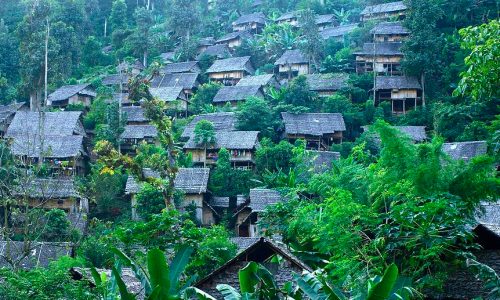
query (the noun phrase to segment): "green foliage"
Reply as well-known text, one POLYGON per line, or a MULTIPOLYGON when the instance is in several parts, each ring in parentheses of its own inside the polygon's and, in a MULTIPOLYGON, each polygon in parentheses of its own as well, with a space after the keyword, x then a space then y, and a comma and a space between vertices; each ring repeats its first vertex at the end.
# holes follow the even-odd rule
POLYGON ((283 98, 285 104, 290 104, 295 106, 299 106, 311 108, 315 107, 314 98, 315 95, 309 90, 309 86, 307 82, 307 78, 304 76, 299 76, 294 78, 289 85, 285 91, 283 98))
POLYGON ((45 227, 45 231, 43 232, 43 236, 44 240, 49 241, 67 241, 69 237, 70 233, 70 226, 71 224, 67 217, 65 212, 60 209, 50 209, 45 215, 46 223, 45 227))
POLYGON ((261 147, 256 151, 256 168, 258 173, 263 174, 266 170, 273 172, 280 170, 287 170, 293 167, 291 162, 293 157, 293 145, 286 141, 282 141, 277 144, 272 143, 272 141, 268 139, 263 139, 260 143, 261 147))
POLYGON ((199 113, 203 111, 204 107, 211 105, 214 97, 217 93, 221 87, 221 85, 217 83, 207 83, 200 86, 196 94, 192 100, 192 107, 190 108, 193 113, 199 113))
POLYGON ((465 28, 460 30, 460 35, 462 39, 462 47, 470 51, 470 55, 465 58, 465 63, 467 70, 461 74, 462 78, 455 94, 470 95, 475 100, 488 100, 491 98, 499 98, 500 96, 498 89, 500 68, 500 64, 498 58, 500 55, 500 22, 492 19, 489 23, 474 27, 465 28))
POLYGON ((127 5, 124 0, 113 0, 113 1, 110 18, 110 24, 113 31, 121 30, 126 29, 128 17, 127 16, 127 5))
POLYGON ((236 113, 237 121, 238 119, 237 128, 238 130, 249 131, 260 131, 260 137, 272 137, 275 133, 275 123, 274 118, 271 107, 264 99, 253 97, 251 97, 238 107, 238 111, 236 113))
POLYGON ((142 185, 140 190, 135 197, 137 201, 137 206, 136 208, 139 215, 145 220, 149 220, 153 214, 157 214, 161 212, 161 210, 165 208, 165 204, 164 197, 162 190, 155 186, 147 182, 142 185))
POLYGON ((68 257, 62 257, 58 261, 52 262, 48 268, 37 268, 27 271, 21 271, 17 272, 5 268, 0 270, 0 275, 3 279, 0 289, 0 298, 5 299, 17 300, 28 299, 39 299, 43 300, 56 299, 66 299, 85 300, 96 299, 95 291, 88 289, 87 283, 83 281, 76 281, 72 279, 68 271, 72 267, 82 267, 81 261, 75 260, 68 257))
POLYGON ((196 125, 194 129, 194 139, 195 143, 199 145, 203 145, 207 147, 212 144, 215 143, 215 135, 214 126, 212 122, 205 120, 200 120, 196 125))
POLYGON ((219 150, 216 166, 211 172, 209 180, 209 188, 214 194, 214 195, 227 197, 234 196, 241 194, 248 194, 249 190, 253 187, 253 183, 251 181, 252 175, 251 171, 233 169, 231 165, 229 151, 223 148, 219 150))

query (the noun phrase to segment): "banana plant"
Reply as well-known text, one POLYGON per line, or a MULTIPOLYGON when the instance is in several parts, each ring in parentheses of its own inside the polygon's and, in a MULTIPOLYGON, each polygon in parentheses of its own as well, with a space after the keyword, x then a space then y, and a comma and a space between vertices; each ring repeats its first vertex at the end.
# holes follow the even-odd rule
MULTIPOLYGON (((179 250, 170 264, 167 263, 164 253, 158 249, 149 250, 147 254, 147 270, 139 265, 121 251, 115 248, 111 250, 125 266, 131 268, 135 275, 140 281, 146 295, 146 300, 173 300, 184 299, 215 300, 214 298, 191 285, 196 279, 196 277, 188 278, 182 286, 180 280, 188 262, 193 250, 189 247, 184 247, 179 250)), ((128 291, 126 285, 121 276, 121 264, 117 263, 112 269, 112 280, 108 283, 102 280, 102 276, 97 273, 95 269, 91 270, 94 280, 98 286, 106 284, 108 288, 104 295, 103 299, 107 300, 116 299, 114 294, 117 289, 122 300, 136 300, 137 296, 128 291)))
POLYGON ((245 267, 240 270, 238 274, 241 293, 229 285, 225 284, 220 284, 216 287, 222 294, 225 300, 239 300, 244 299, 249 300, 270 299, 268 300, 281 299, 280 297, 283 293, 275 282, 273 274, 263 266, 255 262, 249 262, 245 267))

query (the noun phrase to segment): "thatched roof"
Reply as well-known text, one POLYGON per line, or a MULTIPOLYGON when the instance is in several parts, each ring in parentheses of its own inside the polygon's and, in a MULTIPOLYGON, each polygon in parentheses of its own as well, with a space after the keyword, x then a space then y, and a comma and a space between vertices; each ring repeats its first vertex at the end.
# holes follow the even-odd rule
MULTIPOLYGON (((423 142, 428 139, 427 138, 426 132, 425 130, 425 126, 394 126, 392 127, 396 129, 409 137, 412 141, 417 142, 423 142)), ((376 138, 376 142, 380 144, 380 138, 377 133, 374 137, 376 138)), ((362 126, 362 129, 365 131, 369 130, 369 126, 362 126)))
MULTIPOLYGON (((133 175, 128 175, 126 184, 125 189, 125 193, 126 195, 137 194, 140 190, 142 183, 136 180, 133 175)), ((142 170, 142 174, 143 178, 147 179, 156 178, 154 179, 159 179, 161 178, 160 173, 156 171, 149 168, 143 168, 142 170)))
POLYGON ((139 106, 125 106, 127 107, 122 107, 122 113, 126 114, 126 118, 127 122, 147 122, 150 120, 149 119, 145 117, 144 112, 144 108, 143 108, 139 106))
POLYGON ((381 22, 376 25, 372 28, 370 32, 371 34, 382 35, 405 35, 409 34, 409 31, 405 28, 401 22, 381 22))
POLYGON ((329 38, 342 36, 350 33, 357 28, 358 28, 358 23, 353 23, 355 24, 340 25, 342 26, 333 27, 329 27, 325 28, 319 32, 321 36, 325 40, 329 38))
POLYGON ((360 55, 367 55, 371 56, 376 55, 402 56, 401 48, 402 44, 401 42, 383 42, 381 43, 364 43, 362 50, 356 52, 353 54, 360 55))
POLYGON ((260 237, 232 237, 230 240, 237 246, 238 250, 238 252, 242 251, 246 249, 252 245, 260 240, 260 237))
POLYGON ((247 76, 239 80, 236 86, 261 86, 259 87, 268 86, 279 87, 279 82, 275 79, 273 74, 264 74, 262 75, 247 76))
POLYGON ((85 155, 85 152, 83 144, 83 136, 72 135, 70 136, 47 136, 41 140, 38 135, 34 136, 26 136, 21 135, 12 137, 11 148, 12 153, 17 156, 24 156, 32 158, 39 158, 41 150, 44 158, 56 158, 60 159, 73 158, 85 155), (43 152, 41 148, 43 143, 43 152))
POLYGON ((283 14, 275 20, 278 22, 283 21, 284 21, 296 18, 298 18, 300 13, 299 11, 293 11, 291 12, 287 12, 283 14))
MULTIPOLYGON (((232 131, 228 132, 220 131, 215 133, 216 140, 214 144, 209 146, 209 149, 218 149, 225 148, 229 150, 252 150, 259 146, 258 137, 259 131, 232 131)), ((186 143, 183 148, 186 149, 205 149, 202 145, 197 144, 194 140, 194 134, 186 143)))
POLYGON ((232 32, 225 35, 216 41, 217 44, 225 43, 235 39, 248 39, 252 37, 251 33, 248 31, 235 31, 237 32, 232 32))
POLYGON ((377 76, 376 81, 375 90, 401 89, 421 89, 421 86, 417 78, 413 77, 405 76, 377 76))
POLYGON ((191 61, 187 62, 169 63, 160 69, 160 73, 162 74, 169 73, 199 73, 200 69, 197 61, 191 61))
POLYGON ((206 37, 198 40, 198 46, 210 46, 214 44, 215 42, 215 41, 214 37, 206 37))
POLYGON ((249 74, 253 74, 255 71, 252 66, 250 62, 250 56, 246 56, 242 57, 236 57, 217 60, 207 69, 206 73, 232 72, 233 71, 243 71, 249 74))
POLYGON ((124 73, 122 74, 114 74, 106 75, 106 76, 102 78, 102 84, 107 86, 112 85, 120 85, 120 83, 124 85, 128 84, 128 80, 130 79, 130 75, 124 73))
POLYGON ((204 56, 208 56, 217 57, 218 59, 222 59, 227 58, 232 56, 230 52, 229 48, 227 44, 216 44, 218 45, 213 45, 209 46, 195 58, 198 59, 198 60, 204 56))
POLYGON ((88 86, 91 84, 80 84, 78 85, 69 85, 63 86, 59 88, 48 96, 48 101, 51 102, 56 102, 65 100, 75 95, 81 95, 95 97, 96 93, 88 86))
POLYGON ((119 73, 121 69, 122 72, 126 72, 130 70, 128 69, 136 69, 141 71, 145 69, 145 68, 141 61, 137 60, 136 60, 132 63, 130 63, 125 61, 119 64, 116 68, 119 73))
POLYGON ((310 62, 302 52, 301 50, 297 49, 295 50, 288 50, 273 64, 276 65, 299 64, 306 64, 310 62))
POLYGON ((31 198, 38 199, 61 199, 74 198, 78 199, 82 198, 76 189, 73 179, 38 178, 34 178, 25 184, 17 186, 14 192, 15 196, 27 196, 31 198))
POLYGON ((160 56, 160 57, 164 62, 168 62, 173 60, 175 56, 175 52, 174 51, 170 51, 170 52, 161 53, 160 56))
MULTIPOLYGON (((80 121, 81 112, 75 111, 62 111, 60 112, 45 112, 44 133, 45 135, 56 136, 81 135, 86 136, 82 123, 80 121)), ((14 117, 7 131, 6 136, 24 136, 28 137, 36 135, 39 133, 38 127, 40 114, 38 112, 22 111, 18 111, 14 117)))
POLYGON ((192 137, 194 133, 194 129, 197 123, 202 120, 206 120, 211 122, 214 126, 215 131, 236 131, 236 115, 232 112, 221 112, 217 113, 212 113, 199 115, 195 116, 193 120, 185 127, 181 137, 186 138, 192 137))
POLYGON ((15 114, 25 103, 11 103, 13 104, 4 105, 0 105, 0 124, 7 122, 7 120, 15 114))
POLYGON ((403 11, 407 9, 406 5, 401 1, 396 1, 398 2, 382 3, 384 4, 373 5, 365 7, 363 11, 359 14, 364 15, 377 14, 384 13, 400 11, 403 11))
POLYGON ((347 82, 349 78, 347 74, 336 74, 331 73, 327 74, 312 74, 306 75, 307 81, 311 91, 336 91, 349 86, 347 82))
POLYGON ((460 159, 466 161, 468 161, 474 157, 477 156, 486 154, 487 150, 487 145, 486 141, 467 141, 469 142, 464 142, 444 143, 442 148, 444 152, 454 159, 460 159))
POLYGON ((182 191, 187 194, 201 194, 207 192, 207 188, 210 170, 209 168, 180 168, 176 176, 174 183, 175 188, 182 191))
POLYGON ((278 191, 270 189, 254 188, 256 189, 250 189, 250 196, 249 194, 250 199, 248 207, 252 209, 252 212, 260 212, 264 211, 267 206, 275 204, 286 201, 286 200, 278 191))
POLYGON ((264 24, 266 23, 266 19, 265 15, 261 12, 258 12, 250 14, 240 16, 237 20, 233 22, 233 25, 239 25, 251 23, 255 23, 264 24))
POLYGON ((6 261, 5 257, 7 256, 15 261, 21 260, 19 266, 23 269, 27 270, 39 267, 48 267, 49 263, 58 259, 63 256, 70 256, 72 252, 72 247, 71 243, 61 242, 31 242, 28 244, 22 241, 0 241, 0 268, 5 267, 9 268, 10 264, 6 261), (26 256, 26 250, 29 250, 26 256), (29 246, 28 249, 24 247, 29 246))
POLYGON ((184 89, 193 89, 199 85, 198 79, 199 73, 170 73, 167 74, 155 76, 151 82, 151 88, 168 87, 181 87, 184 89))
POLYGON ((332 14, 327 14, 323 15, 317 15, 315 21, 316 24, 318 25, 322 25, 332 23, 335 21, 335 16, 332 14))
POLYGON ((325 134, 333 134, 333 133, 346 130, 344 120, 342 114, 338 113, 311 113, 293 114, 285 112, 281 113, 285 126, 285 133, 295 135, 304 135, 321 136, 325 134))
POLYGON ((479 224, 486 228, 500 238, 500 201, 494 203, 487 203, 485 202, 481 204, 481 213, 478 215, 477 220, 478 224, 479 224))
POLYGON ((170 102, 178 100, 186 100, 186 98, 183 92, 183 87, 178 86, 180 87, 170 87, 150 88, 149 90, 152 96, 166 102, 170 102))
POLYGON ((250 97, 263 97, 263 95, 260 91, 260 86, 222 86, 219 90, 213 99, 213 103, 221 103, 235 101, 242 101, 247 99, 250 97))
POLYGON ((126 125, 124 129, 124 131, 121 135, 120 139, 136 139, 153 138, 157 137, 157 130, 155 126, 151 125, 126 125))

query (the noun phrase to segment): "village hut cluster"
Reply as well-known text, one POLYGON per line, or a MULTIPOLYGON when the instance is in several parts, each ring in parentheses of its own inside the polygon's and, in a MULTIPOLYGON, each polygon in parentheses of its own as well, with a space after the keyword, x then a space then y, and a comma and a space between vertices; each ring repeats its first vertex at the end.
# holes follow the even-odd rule
MULTIPOLYGON (((262 97, 272 89, 278 89, 300 74, 305 76, 310 89, 320 97, 328 97, 349 86, 349 74, 322 74, 316 71, 307 57, 298 49, 287 50, 274 63, 272 74, 257 74, 250 56, 237 57, 234 50, 246 40, 259 33, 272 21, 260 12, 241 16, 232 24, 233 31, 218 39, 207 37, 199 40, 197 60, 210 56, 215 60, 204 73, 198 61, 175 62, 174 52, 160 54, 164 64, 151 78, 149 92, 175 112, 177 118, 191 118, 181 135, 182 151, 192 156, 193 168, 179 168, 175 181, 175 189, 184 195, 179 210, 193 207, 200 226, 216 225, 227 213, 235 218, 234 241, 242 249, 238 256, 200 281, 196 286, 216 295, 215 286, 219 283, 236 283, 237 271, 248 261, 266 262, 275 255, 281 256, 286 263, 280 266, 280 284, 291 278, 292 273, 311 269, 287 251, 279 242, 261 237, 265 228, 259 228, 259 216, 268 205, 287 202, 287 197, 276 190, 260 188, 251 189, 248 195, 233 197, 218 197, 213 195, 208 186, 211 169, 217 163, 219 149, 226 148, 230 154, 230 163, 233 168, 251 170, 255 169, 255 155, 260 146, 258 131, 241 131, 237 129, 237 119, 234 112, 218 112, 191 116, 191 101, 204 78, 223 85, 213 99, 214 107, 235 107, 252 97, 262 97), (195 141, 194 128, 202 120, 211 121, 215 130, 215 142, 207 148, 195 141)), ((31 206, 62 209, 83 228, 81 221, 89 210, 89 202, 80 194, 75 181, 76 176, 85 174, 91 159, 91 139, 96 133, 83 127, 82 118, 96 96, 96 91, 87 83, 59 87, 48 96, 46 106, 54 111, 39 112, 31 111, 23 102, 0 107, 0 138, 8 140, 13 155, 22 159, 25 168, 44 162, 49 168, 47 178, 34 178, 25 186, 14 191, 16 196, 28 199, 31 206), (68 109, 76 106, 84 108, 78 112, 68 109)), ((360 23, 339 25, 333 15, 319 15, 316 20, 322 39, 340 41, 366 22, 377 22, 371 31, 372 41, 363 45, 354 55, 355 64, 352 69, 357 74, 374 72, 373 92, 375 105, 390 101, 392 113, 396 115, 403 114, 425 103, 421 79, 406 76, 401 67, 403 56, 401 46, 410 33, 401 22, 407 12, 403 1, 367 6, 360 14, 360 23)), ((283 112, 281 116, 283 124, 282 138, 292 143, 299 139, 306 141, 307 159, 312 173, 321 173, 331 168, 333 162, 340 159, 340 153, 329 151, 332 145, 343 143, 346 126, 343 115, 338 113, 301 113, 283 112)), ((109 100, 119 102, 125 125, 119 140, 121 153, 134 156, 138 145, 142 143, 159 145, 157 129, 147 117, 141 104, 130 100, 128 82, 147 68, 139 61, 129 61, 117 66, 116 73, 103 75, 101 81, 103 85, 112 89, 113 93, 109 100)), ((498 252, 500 204, 487 206, 488 216, 478 218, 477 233, 481 243, 487 244, 485 258, 490 260, 498 252)), ((476 156, 486 153, 486 141, 445 143, 443 149, 452 158, 467 161, 476 156)), ((159 173, 145 168, 140 177, 128 176, 125 192, 130 202, 133 219, 138 219, 136 196, 147 179, 162 179, 159 173)), ((416 143, 428 140, 424 126, 398 126, 400 133, 416 143)), ((300 12, 287 12, 276 19, 275 23, 288 23, 294 28, 300 28, 300 12)), ((41 243, 37 249, 47 249, 48 257, 52 258, 69 253, 66 245, 48 245, 41 243)), ((46 260, 37 252, 33 255, 38 265, 46 265, 46 260)), ((376 143, 379 138, 374 133, 372 137, 376 143)), ((4 246, 0 243, 0 254, 4 246)))

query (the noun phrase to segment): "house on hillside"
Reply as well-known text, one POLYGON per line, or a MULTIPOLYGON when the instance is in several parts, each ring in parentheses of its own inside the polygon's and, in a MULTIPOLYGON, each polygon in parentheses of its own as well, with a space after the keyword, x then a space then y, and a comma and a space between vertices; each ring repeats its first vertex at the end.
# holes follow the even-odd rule
POLYGON ((154 77, 151 81, 150 88, 175 87, 182 87, 184 93, 187 99, 190 99, 194 93, 194 92, 199 85, 200 84, 198 80, 199 73, 170 73, 168 74, 158 75, 154 77))
POLYGON ((236 86, 259 86, 265 92, 270 91, 268 90, 272 88, 277 89, 281 88, 279 83, 275 78, 273 74, 262 74, 264 75, 260 75, 248 76, 243 78, 238 82, 236 86))
POLYGON ((167 107, 174 110, 178 111, 182 116, 188 116, 188 108, 189 102, 187 97, 184 93, 183 87, 168 87, 150 88, 149 90, 152 96, 162 101, 167 103, 167 107))
POLYGON ((153 144, 158 145, 157 134, 157 128, 153 125, 126 125, 123 132, 120 136, 120 151, 124 154, 135 155, 135 151, 138 145, 142 143, 153 144))
POLYGON ((251 237, 260 236, 262 229, 257 225, 259 220, 258 215, 264 211, 266 207, 272 205, 287 201, 277 190, 257 188, 255 189, 251 189, 249 195, 249 200, 244 205, 239 207, 237 211, 234 215, 236 218, 235 233, 240 237, 251 237))
POLYGON ((207 46, 206 49, 202 50, 196 58, 197 60, 201 60, 204 57, 214 57, 218 59, 223 59, 228 58, 232 56, 229 47, 225 44, 217 44, 219 45, 215 45, 207 46))
POLYGON ((276 19, 276 23, 279 24, 287 23, 294 27, 298 27, 299 25, 299 15, 300 15, 298 11, 292 11, 294 12, 289 12, 285 13, 276 19))
POLYGON ((401 42, 405 40, 409 35, 409 31, 403 26, 402 22, 381 22, 374 26, 370 31, 370 33, 373 37, 373 42, 377 43, 390 42, 401 42))
POLYGON ((85 162, 87 158, 87 154, 84 147, 84 137, 80 135, 56 136, 45 135, 42 139, 39 135, 26 136, 24 135, 17 135, 9 138, 11 153, 15 156, 21 158, 28 165, 37 165, 41 156, 46 166, 52 176, 66 176, 85 175, 85 162))
POLYGON ((251 32, 247 31, 237 31, 226 34, 215 42, 218 46, 222 44, 227 45, 230 50, 234 50, 237 47, 241 46, 241 45, 245 39, 246 40, 252 38, 251 32))
POLYGON ((410 110, 422 105, 422 89, 420 84, 416 78, 404 76, 377 76, 375 82, 375 105, 379 105, 383 101, 391 101, 391 110, 393 114, 405 114, 410 110))
POLYGON ((453 159, 458 160, 470 161, 473 158, 480 155, 485 155, 487 152, 487 141, 469 141, 465 142, 444 143, 442 149, 442 150, 453 159))
MULTIPOLYGON (((480 248, 473 251, 474 259, 498 274, 500 273, 500 202, 495 202, 489 203, 483 202, 476 217, 476 224, 470 229, 475 236, 474 242, 479 244, 480 248)), ((451 268, 441 290, 429 290, 425 291, 425 299, 435 300, 446 299, 486 299, 491 298, 490 290, 492 290, 491 286, 487 288, 487 283, 483 280, 478 279, 477 273, 470 267, 460 266, 457 268, 451 268)))
POLYGON ((211 207, 217 212, 218 216, 223 216, 227 214, 231 214, 234 213, 234 209, 240 207, 246 203, 247 199, 244 195, 238 195, 235 197, 223 197, 213 196, 211 197, 209 202, 210 206, 211 207), (235 201, 232 204, 231 201, 235 201))
POLYGON ((338 91, 348 87, 348 78, 349 78, 347 74, 335 74, 331 73, 329 74, 310 74, 306 75, 307 81, 310 91, 316 92, 320 97, 326 97, 334 95, 338 91))
POLYGON ((59 88, 48 96, 47 101, 47 106, 50 106, 60 108, 65 108, 69 105, 75 105, 80 104, 86 107, 89 107, 92 101, 96 96, 95 92, 90 86, 90 84, 81 84, 77 85, 71 85, 63 86, 59 88))
POLYGON ((294 114, 286 112, 281 112, 285 127, 285 137, 293 144, 296 140, 301 139, 306 140, 306 148, 310 150, 315 150, 324 151, 329 150, 331 145, 342 143, 343 133, 346 129, 342 114, 336 113, 308 113, 294 114))
POLYGON ((266 16, 261 12, 254 13, 240 16, 237 20, 235 20, 232 24, 233 31, 249 31, 253 33, 260 33, 265 26, 266 22, 266 16))
POLYGON ((197 54, 198 53, 200 53, 204 51, 210 46, 214 45, 215 43, 215 38, 213 37, 206 37, 198 40, 197 54))
POLYGON ((277 73, 279 74, 280 78, 285 78, 290 79, 295 77, 299 75, 305 75, 310 73, 309 59, 303 54, 301 50, 295 49, 297 50, 287 50, 274 64, 277 69, 277 73))
POLYGON ((350 24, 342 25, 334 27, 326 27, 319 32, 320 36, 325 40, 332 39, 337 41, 342 42, 344 41, 344 37, 348 35, 352 32, 357 28, 358 28, 358 23, 353 23, 355 24, 350 24))
POLYGON ((81 118, 82 113, 78 111, 68 111, 46 112, 44 114, 44 121, 43 128, 39 128, 40 116, 39 112, 23 111, 18 111, 15 115, 5 135, 8 138, 20 136, 23 137, 32 137, 43 134, 43 136, 63 136, 80 135, 86 138, 86 134, 80 118, 81 118))
POLYGON ((231 112, 219 112, 215 113, 203 114, 195 116, 191 122, 185 127, 183 132, 181 138, 186 140, 194 136, 194 130, 198 122, 202 120, 206 120, 212 123, 214 127, 214 131, 218 132, 219 131, 236 131, 236 124, 237 122, 235 113, 231 112))
POLYGON ((206 71, 211 81, 216 81, 228 86, 236 85, 242 78, 249 75, 253 75, 255 71, 250 61, 250 56, 246 56, 244 57, 236 57, 218 60, 215 61, 206 71))
POLYGON ((140 106, 129 106, 125 107, 122 107, 122 115, 123 113, 126 120, 126 124, 129 125, 148 125, 150 121, 150 119, 146 118, 145 115, 144 108, 140 106))
MULTIPOLYGON (((428 140, 428 138, 425 130, 425 126, 394 126, 392 127, 396 129, 402 133, 406 136, 410 138, 413 143, 422 143, 428 140)), ((381 142, 380 137, 377 133, 371 132, 370 133, 370 138, 373 138, 375 143, 379 146, 381 142)), ((362 126, 362 128, 365 132, 369 132, 369 126, 362 126)))
POLYGON ((230 160, 232 167, 240 169, 252 169, 255 163, 255 152, 259 146, 258 131, 219 131, 215 133, 215 143, 211 145, 208 145, 207 149, 202 145, 195 142, 195 137, 191 136, 184 146, 183 148, 186 153, 190 153, 192 156, 193 165, 213 165, 217 162, 219 149, 226 148, 230 154, 230 160))
POLYGON ((362 50, 355 52, 356 67, 356 71, 358 74, 375 71, 379 75, 388 75, 393 76, 402 74, 401 69, 401 63, 403 56, 401 50, 402 42, 384 42, 382 43, 364 43, 362 50))
POLYGON ((215 288, 220 284, 227 284, 234 288, 239 292, 239 281, 238 272, 250 262, 256 262, 265 266, 271 271, 279 287, 283 288, 284 285, 294 281, 295 274, 301 274, 305 271, 312 272, 312 269, 305 264, 296 257, 283 245, 266 238, 260 238, 245 249, 240 251, 238 255, 196 283, 194 286, 211 295, 217 299, 224 299, 223 295, 215 288), (273 263, 277 256, 280 263, 273 263))
POLYGON ((128 82, 131 77, 129 74, 123 73, 125 74, 114 74, 106 75, 106 76, 102 78, 102 84, 105 86, 113 88, 114 91, 125 93, 128 93, 128 82), (121 86, 121 92, 120 89, 120 84, 121 86))
POLYGON ((125 73, 130 74, 135 76, 136 75, 140 74, 145 68, 145 67, 142 62, 138 61, 140 60, 135 60, 134 62, 130 63, 125 61, 119 64, 116 68, 117 72, 120 73, 125 73))
POLYGON ((4 105, 0 105, 0 139, 3 138, 7 131, 7 130, 11 123, 16 113, 21 110, 25 111, 28 109, 25 103, 11 103, 13 104, 4 105))
POLYGON ((190 205, 195 211, 197 220, 203 225, 213 225, 215 222, 215 215, 216 213, 212 207, 208 204, 209 200, 208 183, 210 168, 180 168, 176 176, 174 184, 176 190, 181 191, 184 195, 180 209, 185 211, 189 209, 190 205))
MULTIPOLYGON (((137 208, 138 204, 137 201, 136 196, 142 188, 142 183, 139 179, 134 177, 133 175, 129 174, 126 181, 125 190, 125 195, 129 198, 131 205, 131 216, 132 220, 139 220, 140 218, 137 212, 137 208)), ((141 180, 148 181, 152 181, 161 179, 160 173, 156 171, 149 168, 142 168, 141 180)))
POLYGON ((197 61, 189 61, 187 62, 169 63, 162 67, 159 71, 160 74, 177 73, 200 73, 201 71, 197 61))
POLYGON ((324 15, 317 15, 315 21, 315 22, 317 26, 320 31, 328 27, 334 26, 337 22, 335 16, 332 14, 326 14, 324 15))
POLYGON ((260 86, 241 86, 235 85, 237 86, 225 86, 220 89, 219 90, 213 99, 214 105, 219 106, 223 106, 228 103, 232 106, 237 106, 237 104, 242 102, 251 97, 259 97, 263 99, 264 95, 261 91, 260 86))
POLYGON ((12 266, 9 261, 19 262, 18 267, 24 270, 31 270, 37 268, 47 268, 51 262, 56 261, 60 258, 65 256, 69 257, 73 255, 74 247, 73 243, 67 242, 48 242, 22 241, 2 240, 0 243, 0 268, 11 268, 12 266), (7 251, 8 248, 9 254, 7 251))
POLYGON ((39 207, 45 209, 61 209, 68 213, 88 213, 88 200, 81 196, 78 192, 74 183, 74 179, 70 178, 65 179, 45 178, 35 178, 28 182, 18 185, 14 192, 14 196, 27 201, 30 207, 39 207))
POLYGON ((406 17, 406 13, 407 7, 402 0, 401 1, 393 2, 374 5, 369 6, 365 7, 361 13, 360 12, 361 17, 361 21, 365 22, 372 20, 395 20, 393 19, 401 20, 406 17))

